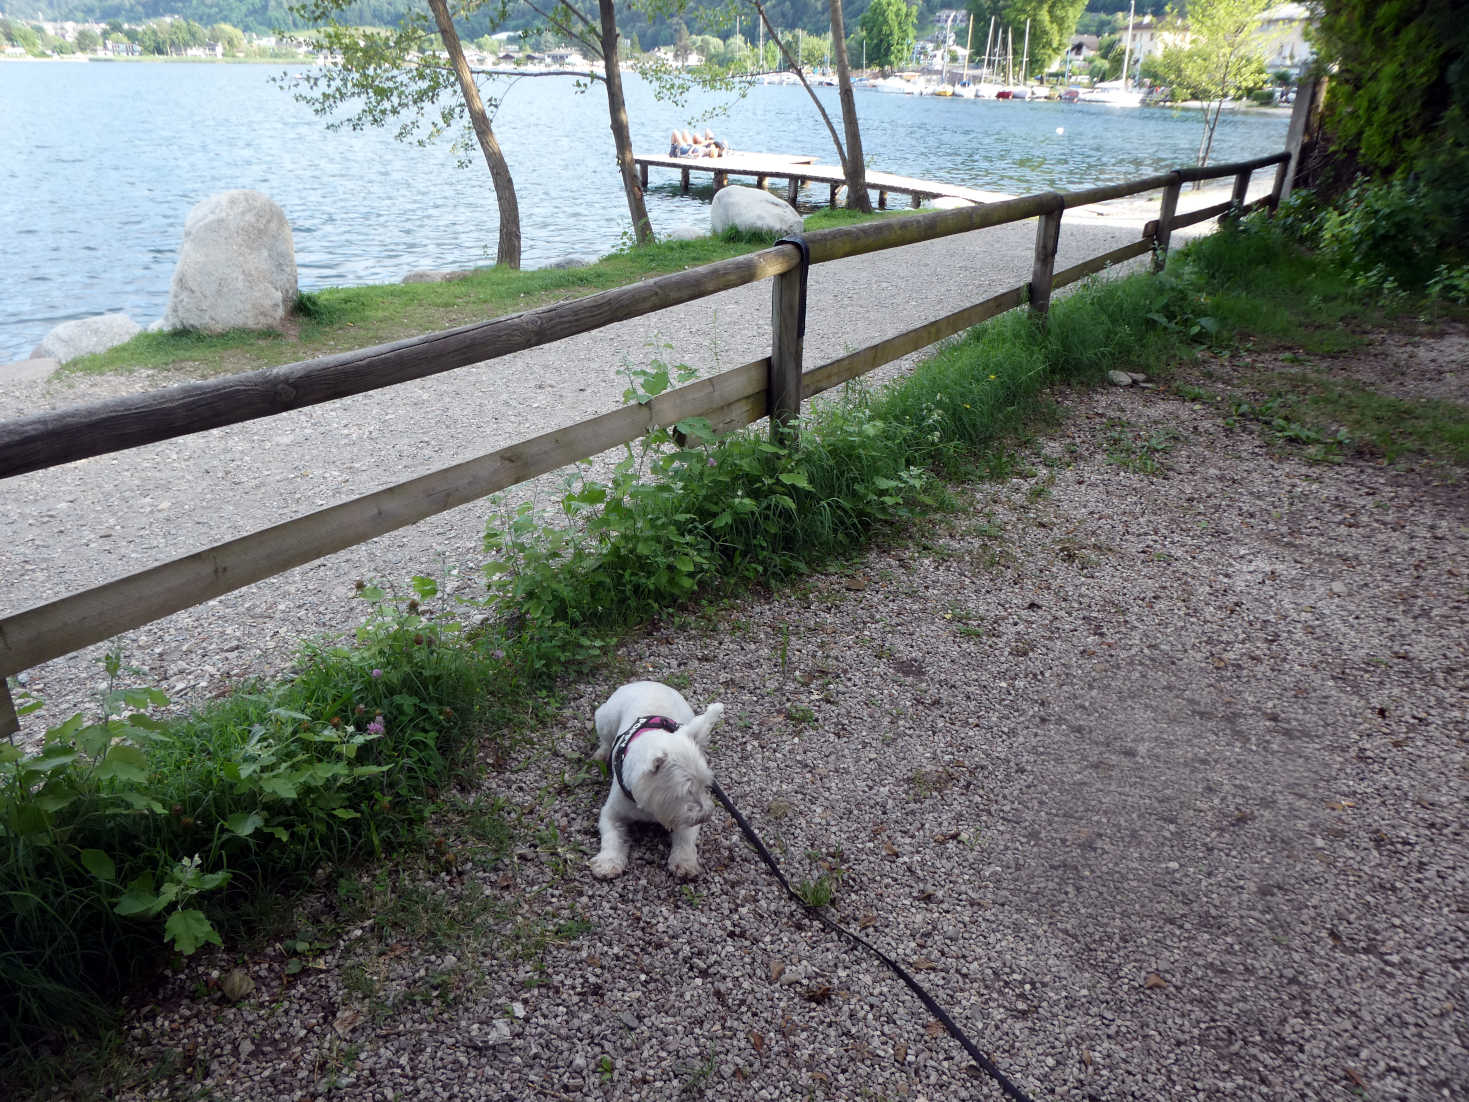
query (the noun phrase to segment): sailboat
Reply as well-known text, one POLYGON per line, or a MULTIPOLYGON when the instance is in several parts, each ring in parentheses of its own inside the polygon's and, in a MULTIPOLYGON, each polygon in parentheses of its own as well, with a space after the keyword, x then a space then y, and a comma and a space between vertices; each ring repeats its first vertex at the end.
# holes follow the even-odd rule
POLYGON ((1132 33, 1135 11, 1135 0, 1130 0, 1127 36, 1125 42, 1125 52, 1121 80, 1097 84, 1093 89, 1081 93, 1080 98, 1081 102, 1098 103, 1114 106, 1141 107, 1144 93, 1130 89, 1130 56, 1132 33))
POLYGON ((994 82, 992 76, 994 60, 998 58, 998 47, 995 41, 995 17, 992 15, 981 69, 974 87, 975 98, 994 99, 1004 87, 994 82), (990 52, 994 46, 994 55, 990 52))
MULTIPOLYGON (((1015 83, 1011 74, 1006 80, 1011 100, 1027 100, 1030 96, 1030 86, 1026 75, 1028 67, 1028 49, 1030 33, 1030 19, 1027 19, 1026 25, 1022 59, 1020 70, 1020 81, 1015 83)), ((1013 31, 1010 46, 1013 52, 1013 31)))

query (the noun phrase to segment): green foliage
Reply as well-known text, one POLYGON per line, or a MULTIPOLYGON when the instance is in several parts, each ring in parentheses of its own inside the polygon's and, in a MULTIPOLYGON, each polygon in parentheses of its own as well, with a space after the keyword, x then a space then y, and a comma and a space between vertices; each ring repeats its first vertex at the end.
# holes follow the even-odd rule
POLYGON ((1314 36, 1323 58, 1334 63, 1326 111, 1333 142, 1354 156, 1375 175, 1391 175, 1414 170, 1437 155, 1455 132, 1462 140, 1465 113, 1469 111, 1469 76, 1464 59, 1469 53, 1469 23, 1458 0, 1326 0, 1314 36))
POLYGON ((1296 191, 1283 206, 1276 228, 1298 242, 1320 250, 1352 283, 1389 295, 1400 293, 1419 295, 1432 289, 1434 296, 1453 301, 1456 287, 1454 258, 1466 255, 1456 222, 1436 204, 1425 183, 1417 178, 1399 178, 1377 184, 1362 176, 1333 202, 1325 205, 1309 190, 1296 191), (1445 258, 1430 270, 1425 257, 1445 258))
MULTIPOLYGON (((1087 0, 970 0, 968 10, 974 14, 976 34, 987 28, 991 17, 995 18, 996 26, 1011 29, 1015 36, 1016 48, 1015 65, 1020 66, 1024 29, 1029 20, 1029 73, 1021 74, 1022 79, 1055 67, 1076 29, 1087 0)), ((1119 53, 1115 63, 1119 72, 1122 58, 1119 53)), ((984 49, 981 41, 976 50, 984 49)))
MULTIPOLYGON (((341 63, 293 75, 292 97, 328 119, 327 129, 359 129, 396 123, 395 138, 424 145, 446 133, 454 133, 461 166, 469 164, 474 148, 467 120, 467 110, 454 72, 441 55, 442 41, 427 6, 411 6, 390 28, 360 27, 342 21, 348 0, 306 0, 290 9, 299 20, 318 29, 320 46, 341 56, 341 63)), ((478 10, 490 5, 471 0, 467 10, 478 10)), ((486 98, 486 110, 493 113, 498 102, 486 98)))
POLYGON ((867 42, 867 61, 870 66, 892 69, 906 66, 911 55, 916 29, 916 11, 904 0, 873 0, 858 21, 858 28, 867 42))
POLYGON ((309 649, 298 678, 277 688, 243 692, 203 714, 165 723, 150 714, 168 701, 154 689, 121 687, 122 663, 116 654, 108 659, 109 685, 97 723, 75 716, 49 730, 40 749, 30 754, 0 743, 0 1050, 23 1046, 52 1031, 70 1032, 107 1017, 101 1002, 152 969, 169 948, 186 956, 240 928, 241 904, 302 882, 319 867, 375 852, 414 827, 425 811, 425 797, 442 781, 475 713, 485 677, 483 656, 463 645, 457 624, 422 611, 436 590, 427 578, 415 580, 415 597, 395 603, 373 586, 360 593, 373 607, 354 645, 309 649))

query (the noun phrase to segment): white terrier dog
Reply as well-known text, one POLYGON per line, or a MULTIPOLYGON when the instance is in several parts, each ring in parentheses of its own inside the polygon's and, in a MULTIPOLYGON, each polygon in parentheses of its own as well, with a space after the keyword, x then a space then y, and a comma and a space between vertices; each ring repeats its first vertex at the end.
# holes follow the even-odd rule
POLYGON ((645 681, 622 685, 594 714, 599 746, 594 758, 611 764, 612 783, 599 818, 600 851, 590 862, 591 871, 599 878, 614 878, 626 868, 628 845, 625 824, 631 821, 655 821, 671 832, 672 842, 668 868, 678 878, 694 878, 700 871, 696 850, 699 827, 711 817, 714 805, 709 791, 713 777, 704 755, 711 729, 724 713, 722 703, 711 703, 704 714, 697 717, 680 692, 660 683, 645 681))

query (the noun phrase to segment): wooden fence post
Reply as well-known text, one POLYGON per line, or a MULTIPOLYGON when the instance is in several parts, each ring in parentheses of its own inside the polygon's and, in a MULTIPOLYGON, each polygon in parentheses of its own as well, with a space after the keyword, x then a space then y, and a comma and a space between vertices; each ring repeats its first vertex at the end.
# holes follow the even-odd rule
POLYGON ((1055 208, 1039 216, 1037 228, 1032 275, 1029 287, 1029 307, 1032 318, 1044 318, 1048 313, 1051 294, 1055 259, 1058 247, 1062 215, 1064 210, 1063 201, 1060 195, 1054 193, 1055 208))
POLYGON ((1229 209, 1220 217, 1220 223, 1230 220, 1237 220, 1240 216, 1246 202, 1253 171, 1248 169, 1238 173, 1235 178, 1229 209))
POLYGON ((1288 197, 1302 175, 1302 160, 1309 147, 1313 146, 1319 137, 1322 109, 1329 79, 1323 76, 1311 81, 1302 81, 1297 85, 1292 116, 1289 124, 1286 145, 1290 160, 1286 169, 1284 182, 1276 198, 1277 204, 1288 197))
POLYGON ((1271 192, 1268 198, 1268 205, 1272 214, 1278 209, 1281 199, 1286 192, 1288 183, 1289 161, 1284 161, 1277 165, 1271 192))
POLYGON ((1176 213, 1182 187, 1181 174, 1174 172, 1172 181, 1164 189, 1160 205, 1160 209, 1155 236, 1153 258, 1151 270, 1155 273, 1162 271, 1165 266, 1171 239, 1172 223, 1176 213))
POLYGON ((795 428, 793 424, 800 412, 802 381, 802 352, 805 323, 807 281, 810 253, 804 238, 795 236, 782 239, 778 244, 788 244, 800 250, 801 264, 772 279, 772 348, 767 391, 772 441, 794 442, 795 428))
POLYGON ((0 737, 8 737, 19 733, 19 725, 18 716, 9 690, 7 678, 0 674, 0 737))

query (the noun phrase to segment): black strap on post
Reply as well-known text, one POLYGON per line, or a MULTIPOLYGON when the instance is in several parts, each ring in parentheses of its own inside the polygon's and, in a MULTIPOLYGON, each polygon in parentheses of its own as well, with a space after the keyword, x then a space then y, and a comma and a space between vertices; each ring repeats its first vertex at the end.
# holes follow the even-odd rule
POLYGON ((801 261, 799 271, 799 299, 797 333, 797 338, 804 338, 806 325, 807 290, 810 261, 810 248, 803 235, 798 234, 785 237, 776 242, 777 245, 789 244, 795 246, 801 252, 801 261))

